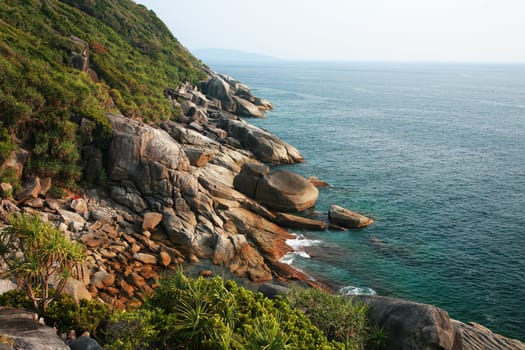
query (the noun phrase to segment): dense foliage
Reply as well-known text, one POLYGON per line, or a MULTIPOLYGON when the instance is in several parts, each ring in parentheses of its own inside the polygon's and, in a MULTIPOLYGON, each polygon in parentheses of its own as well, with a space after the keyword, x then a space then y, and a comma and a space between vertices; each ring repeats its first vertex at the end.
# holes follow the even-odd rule
MULTIPOLYGON (((366 308, 348 301, 349 307, 344 307, 341 311, 330 308, 328 312, 320 312, 320 307, 306 314, 291 305, 288 299, 280 298, 272 300, 238 286, 232 281, 223 281, 220 277, 189 279, 180 272, 173 277, 162 281, 154 294, 140 310, 115 314, 108 328, 111 341, 104 347, 110 349, 141 349, 145 348, 168 349, 363 349, 370 337, 366 315, 366 308), (348 317, 349 321, 342 320, 345 334, 341 337, 328 333, 323 333, 323 327, 318 327, 317 322, 331 322, 334 318, 339 320, 341 315, 348 317), (313 315, 315 319, 314 325, 310 319, 313 315)), ((332 296, 320 292, 324 301, 330 301, 332 296)))
POLYGON ((10 151, 21 144, 32 152, 29 171, 44 176, 52 176, 68 185, 78 181, 81 175, 80 150, 83 142, 94 141, 104 146, 111 128, 104 112, 118 110, 128 116, 153 121, 171 117, 175 111, 163 95, 163 89, 187 80, 195 82, 205 77, 200 62, 185 50, 154 13, 130 0, 5 0, 0 2, 0 162, 6 159, 10 151), (73 62, 87 58, 88 63, 84 70, 72 68, 73 62))

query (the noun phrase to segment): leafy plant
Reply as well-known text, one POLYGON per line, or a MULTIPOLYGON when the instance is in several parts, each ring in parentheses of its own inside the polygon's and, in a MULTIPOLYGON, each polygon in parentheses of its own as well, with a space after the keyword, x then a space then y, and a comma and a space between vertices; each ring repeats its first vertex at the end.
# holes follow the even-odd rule
POLYGON ((111 313, 108 305, 98 301, 81 299, 78 304, 70 295, 62 294, 49 304, 44 316, 47 324, 56 326, 59 333, 66 333, 71 330, 75 330, 77 334, 81 334, 87 330, 92 336, 97 337, 98 328, 101 323, 109 318, 111 313))
POLYGON ((345 343, 347 348, 356 349, 363 349, 369 337, 369 325, 367 316, 368 308, 365 304, 354 301, 352 299, 339 295, 332 295, 316 289, 293 289, 288 297, 292 306, 304 311, 313 324, 323 331, 327 338, 345 343))
POLYGON ((15 276, 20 287, 26 292, 34 307, 45 312, 50 302, 56 298, 62 291, 68 278, 72 275, 73 265, 84 260, 83 247, 79 244, 70 240, 61 232, 51 224, 42 222, 39 217, 27 214, 10 215, 8 226, 0 232, 0 255, 7 267, 7 273, 15 276), (56 278, 55 288, 50 290, 51 277, 56 278))

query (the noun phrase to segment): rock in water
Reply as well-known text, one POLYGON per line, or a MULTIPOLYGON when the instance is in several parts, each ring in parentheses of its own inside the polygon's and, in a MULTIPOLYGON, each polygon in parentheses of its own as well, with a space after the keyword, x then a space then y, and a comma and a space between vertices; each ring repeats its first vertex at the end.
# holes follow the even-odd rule
POLYGON ((272 209, 286 212, 291 211, 301 211, 314 206, 317 200, 319 193, 316 187, 312 185, 309 181, 300 175, 282 170, 265 176, 260 180, 256 190, 255 199, 261 202, 272 209))
POLYGON ((361 228, 369 225, 373 223, 372 219, 344 208, 337 205, 331 205, 329 211, 328 215, 331 223, 341 227, 350 228, 361 228))

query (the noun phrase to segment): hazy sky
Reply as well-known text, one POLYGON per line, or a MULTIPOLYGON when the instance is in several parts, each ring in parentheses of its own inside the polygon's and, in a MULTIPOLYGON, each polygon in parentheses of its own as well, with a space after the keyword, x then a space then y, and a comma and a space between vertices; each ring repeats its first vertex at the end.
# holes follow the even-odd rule
POLYGON ((176 37, 189 49, 208 48, 225 48, 265 54, 290 59, 323 60, 384 60, 407 61, 494 61, 525 62, 525 0, 315 0, 267 0, 263 1, 245 0, 136 0, 155 12, 168 26, 176 37))

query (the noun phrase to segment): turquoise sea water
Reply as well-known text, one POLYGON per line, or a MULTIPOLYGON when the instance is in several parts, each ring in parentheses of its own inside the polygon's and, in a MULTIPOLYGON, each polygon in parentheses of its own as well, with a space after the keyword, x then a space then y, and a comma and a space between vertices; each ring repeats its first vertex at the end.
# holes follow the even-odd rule
POLYGON ((525 65, 412 64, 374 63, 287 63, 260 65, 211 65, 215 70, 232 76, 248 84, 256 95, 269 99, 277 107, 263 120, 250 121, 271 131, 298 148, 306 159, 306 163, 287 167, 305 176, 314 175, 330 183, 333 187, 321 189, 319 200, 311 215, 325 217, 329 204, 338 204, 374 218, 375 223, 368 228, 343 232, 299 232, 305 239, 296 243, 299 253, 288 257, 292 264, 319 280, 346 292, 358 290, 434 304, 446 309, 452 317, 465 321, 476 321, 506 336, 525 339, 525 65))

